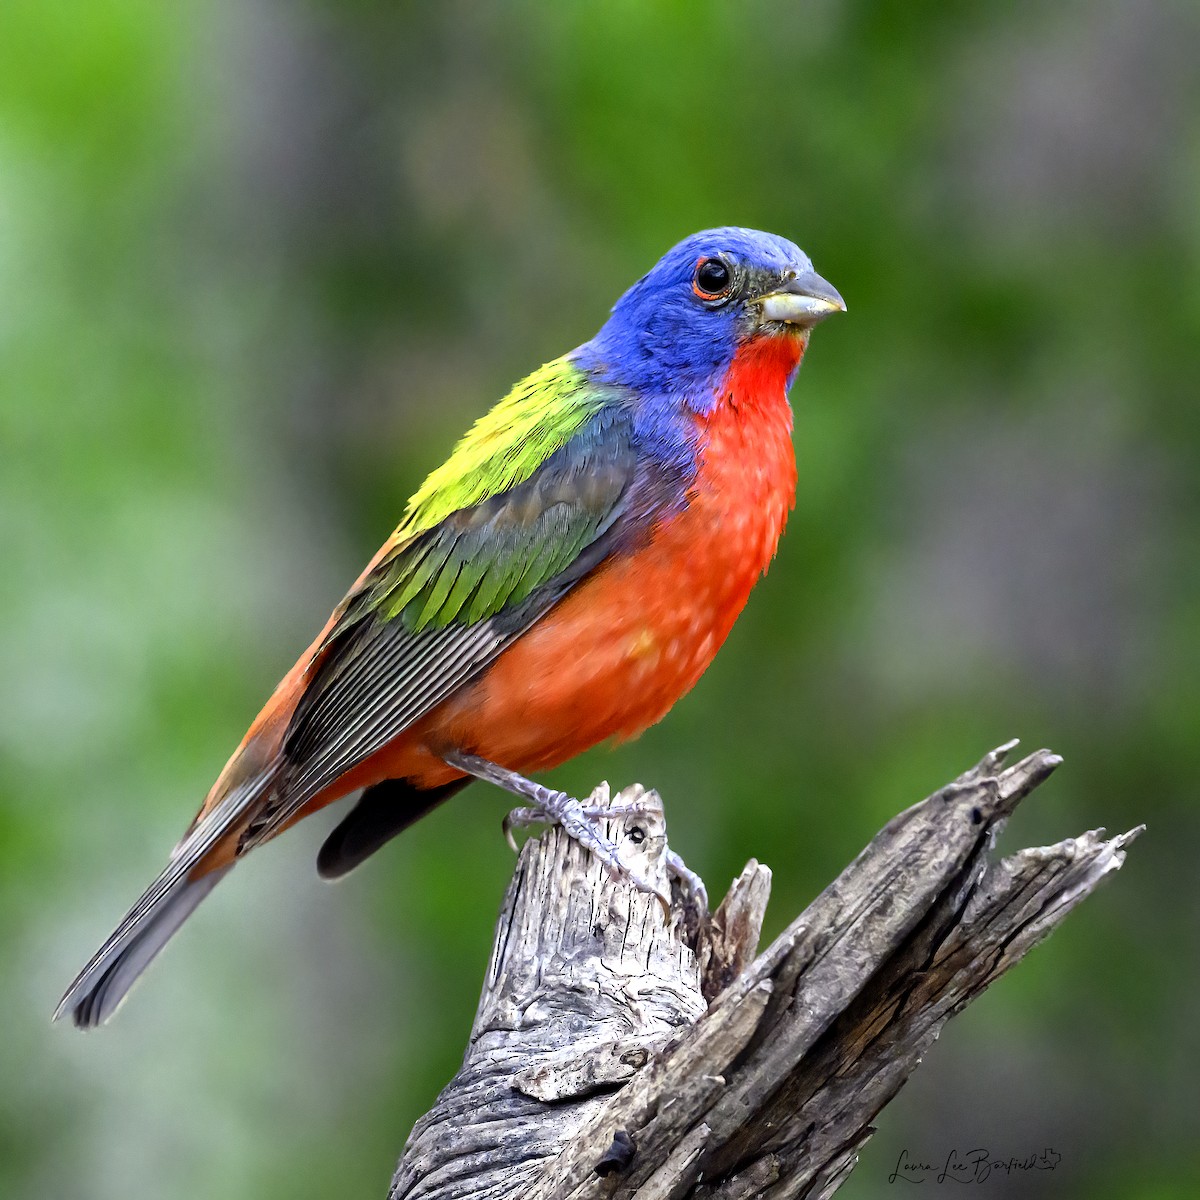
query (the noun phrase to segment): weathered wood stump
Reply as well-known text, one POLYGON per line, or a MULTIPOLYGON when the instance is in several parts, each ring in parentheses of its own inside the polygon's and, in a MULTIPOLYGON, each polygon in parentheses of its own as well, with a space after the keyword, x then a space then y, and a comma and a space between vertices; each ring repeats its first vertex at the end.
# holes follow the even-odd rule
MULTIPOLYGON (((656 898, 632 890, 556 829, 526 843, 505 898, 480 1002, 462 1068, 412 1132, 391 1186, 389 1200, 652 1198, 826 1197, 834 1192, 852 1169, 876 1114, 896 1094, 947 1021, 1052 931, 1122 860, 1139 828, 1106 841, 1101 830, 994 861, 988 855, 1008 815, 1061 761, 1044 749, 1003 771, 1010 742, 944 789, 895 817, 764 953, 755 957, 770 885, 770 871, 752 860, 712 916, 691 911, 678 895, 668 918, 656 898)), ((609 818, 608 832, 633 868, 666 885, 666 825, 658 795, 635 786, 612 798, 603 784, 590 799, 599 806, 645 800, 646 814, 609 818)))

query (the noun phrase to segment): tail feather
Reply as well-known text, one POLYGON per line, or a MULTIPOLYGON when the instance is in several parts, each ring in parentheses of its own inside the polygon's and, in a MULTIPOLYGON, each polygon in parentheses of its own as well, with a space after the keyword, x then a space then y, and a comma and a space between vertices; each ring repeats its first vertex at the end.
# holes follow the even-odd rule
MULTIPOLYGON (((56 1021, 69 1011, 76 1026, 84 1029, 100 1026, 111 1016, 133 984, 178 928, 230 868, 226 866, 195 879, 182 879, 154 902, 153 910, 139 918, 134 918, 143 905, 141 900, 69 987, 54 1014, 56 1021)), ((158 880, 147 893, 155 890, 158 880)))
POLYGON ((274 778, 274 769, 259 773, 233 786, 213 804, 207 803, 172 854, 165 869, 148 887, 67 990, 54 1014, 55 1021, 69 1011, 79 1028, 97 1027, 109 1018, 134 982, 184 921, 229 869, 230 864, 194 874, 221 839, 243 825, 247 814, 270 787, 274 778))

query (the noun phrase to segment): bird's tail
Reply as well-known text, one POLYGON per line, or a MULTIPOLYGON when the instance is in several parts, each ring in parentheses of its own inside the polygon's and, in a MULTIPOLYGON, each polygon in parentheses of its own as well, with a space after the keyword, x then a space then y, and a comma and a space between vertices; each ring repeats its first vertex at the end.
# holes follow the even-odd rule
POLYGON ((180 843, 176 847, 166 867, 141 896, 67 990, 54 1014, 56 1020, 69 1012, 79 1028, 94 1028, 107 1020, 139 976, 185 920, 229 869, 233 862, 206 868, 205 862, 221 842, 245 824, 246 815, 272 785, 275 770, 258 770, 239 780, 228 766, 180 843))
POLYGON ((193 879, 177 878, 164 884, 171 871, 170 867, 151 885, 67 990, 54 1014, 56 1020, 69 1012, 76 1026, 83 1029, 99 1026, 110 1017, 133 984, 178 928, 230 868, 225 866, 193 879))

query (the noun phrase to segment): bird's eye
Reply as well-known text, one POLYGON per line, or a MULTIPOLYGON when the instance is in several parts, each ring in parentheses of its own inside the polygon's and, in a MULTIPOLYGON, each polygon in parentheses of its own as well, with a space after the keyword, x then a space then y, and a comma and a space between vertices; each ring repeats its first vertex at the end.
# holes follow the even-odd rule
POLYGON ((693 291, 702 300, 711 301, 723 297, 730 289, 733 279, 733 274, 728 264, 720 258, 703 259, 698 263, 693 276, 693 291))

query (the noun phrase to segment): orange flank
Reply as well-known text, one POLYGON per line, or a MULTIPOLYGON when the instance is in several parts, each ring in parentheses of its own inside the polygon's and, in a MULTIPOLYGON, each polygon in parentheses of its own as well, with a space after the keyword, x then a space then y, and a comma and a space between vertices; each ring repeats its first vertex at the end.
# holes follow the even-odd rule
MULTIPOLYGON (((291 824, 352 791, 388 779, 407 779, 425 790, 463 776, 439 757, 439 749, 457 748, 524 774, 552 768, 604 740, 633 738, 662 718, 709 666, 773 556, 795 497, 796 471, 786 386, 802 355, 806 337, 796 334, 752 341, 733 359, 713 411, 699 421, 701 441, 696 478, 683 511, 659 525, 648 543, 635 552, 607 560, 481 674, 311 800, 287 824, 291 824)), ((213 788, 201 813, 208 811, 237 780, 253 775, 274 757, 305 686, 306 667, 325 636, 324 631, 283 680, 213 788)), ((197 876, 234 861, 239 830, 224 838, 194 872, 197 876)))

